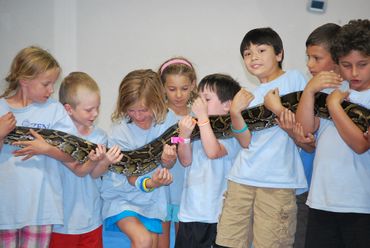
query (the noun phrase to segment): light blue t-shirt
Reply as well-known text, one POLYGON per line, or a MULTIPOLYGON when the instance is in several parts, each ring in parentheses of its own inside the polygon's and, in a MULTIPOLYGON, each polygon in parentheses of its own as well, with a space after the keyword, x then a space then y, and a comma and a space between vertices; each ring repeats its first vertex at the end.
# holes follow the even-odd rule
MULTIPOLYGON (((165 186, 160 187, 151 192, 147 193, 141 191, 134 186, 132 186, 124 175, 115 173, 109 171, 103 177, 103 182, 101 190, 101 195, 103 199, 103 209, 102 211, 103 219, 116 215, 126 210, 130 210, 149 218, 154 218, 164 220, 167 213, 167 203, 165 190, 165 186)), ((112 127, 112 131, 109 138, 109 146, 113 146, 114 144, 118 144, 122 150, 134 150, 150 142, 158 137, 166 131, 171 126, 177 122, 177 119, 173 111, 169 110, 166 119, 163 123, 154 125, 146 131, 140 128, 133 123, 127 123, 127 120, 123 120, 112 127)), ((145 176, 153 174, 155 170, 145 175, 145 176)))
MULTIPOLYGON (((177 160, 175 164, 171 169, 170 171, 173 176, 173 182, 167 187, 165 187, 166 191, 167 198, 167 202, 170 204, 179 205, 181 200, 181 196, 183 188, 185 169, 178 160, 177 160)), ((176 115, 177 121, 181 120, 184 116, 176 115)))
MULTIPOLYGON (((54 225, 53 232, 67 234, 83 234, 94 230, 99 227, 102 223, 101 211, 102 205, 102 200, 100 196, 101 177, 95 179, 89 174, 83 177, 80 177, 76 175, 69 169, 65 166, 61 166, 60 169, 62 177, 63 189, 64 225, 54 225)), ((80 137, 96 144, 100 144, 107 145, 107 135, 102 129, 95 127, 90 135, 86 136, 80 136, 80 137)))
POLYGON ((209 159, 205 153, 201 141, 196 141, 192 143, 192 161, 191 165, 185 168, 185 176, 180 208, 178 217, 181 222, 189 222, 217 223, 223 206, 223 195, 227 187, 227 176, 233 163, 234 159, 241 148, 237 140, 233 138, 229 138, 231 139, 219 140, 229 154, 217 159, 209 159))
MULTIPOLYGON (((34 225, 63 224, 62 184, 59 167, 63 166, 60 162, 45 155, 36 155, 27 160, 22 161, 22 157, 14 157, 12 152, 18 149, 17 147, 4 144, 0 153, 0 197, 1 201, 0 208, 0 229, 18 229, 27 226, 34 225)), ((33 103, 23 108, 14 108, 10 107, 4 98, 0 98, 0 116, 8 112, 12 112, 15 116, 18 126, 26 126, 32 128, 43 128, 54 129, 70 133, 75 133, 75 127, 62 105, 58 102, 52 99, 48 99, 45 103, 33 103)))
MULTIPOLYGON (((324 119, 320 119, 320 126, 318 131, 317 140, 316 153, 314 161, 314 167, 310 190, 307 202, 308 205, 312 208, 333 212, 348 213, 370 213, 370 149, 362 154, 355 153, 344 141, 341 137, 336 128, 334 122, 324 119)), ((350 90, 349 98, 351 102, 359 104, 369 109, 370 107, 370 89, 361 92, 350 90)))
MULTIPOLYGON (((293 189, 306 188, 307 184, 301 159, 297 147, 294 142, 283 129, 277 126, 253 132, 249 148, 241 150, 235 160, 229 176, 230 180, 241 184, 258 187, 279 188, 291 188, 293 189)), ((274 80, 262 84, 254 90, 253 94, 256 98, 251 102, 250 107, 263 103, 265 94, 270 90, 278 87, 280 95, 284 95, 296 91, 301 91, 305 88, 306 81, 302 73, 294 70, 287 71, 282 75, 274 80)))

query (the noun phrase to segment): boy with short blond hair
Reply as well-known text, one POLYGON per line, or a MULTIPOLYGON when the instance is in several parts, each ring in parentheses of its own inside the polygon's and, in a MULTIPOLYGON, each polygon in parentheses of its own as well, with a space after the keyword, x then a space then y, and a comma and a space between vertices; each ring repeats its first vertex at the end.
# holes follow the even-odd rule
POLYGON ((91 142, 98 144, 96 151, 90 152, 88 161, 83 164, 77 162, 65 163, 66 167, 60 167, 62 177, 63 185, 64 225, 54 225, 50 246, 51 248, 78 247, 82 246, 89 247, 102 248, 102 219, 101 215, 102 201, 100 195, 100 187, 101 181, 100 177, 107 169, 109 164, 118 162, 122 157, 118 146, 113 146, 107 153, 105 146, 107 142, 107 137, 104 131, 95 126, 94 123, 99 113, 100 101, 100 93, 98 85, 88 74, 81 72, 72 72, 62 82, 59 92, 60 101, 64 106, 71 118, 78 131, 77 135, 91 142))

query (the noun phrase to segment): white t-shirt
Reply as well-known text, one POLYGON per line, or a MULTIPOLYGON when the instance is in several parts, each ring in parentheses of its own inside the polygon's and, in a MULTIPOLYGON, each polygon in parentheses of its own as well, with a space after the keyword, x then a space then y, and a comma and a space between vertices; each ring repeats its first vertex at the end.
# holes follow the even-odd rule
MULTIPOLYGON (((165 190, 164 186, 160 187, 149 193, 143 192, 130 184, 125 176, 121 174, 117 174, 112 172, 108 172, 103 177, 103 182, 101 190, 101 195, 103 199, 103 209, 102 211, 103 219, 116 215, 126 210, 133 211, 149 218, 165 219, 167 212, 167 203, 165 190)), ((167 130, 167 129, 178 121, 173 111, 169 110, 166 119, 164 123, 154 125, 146 131, 140 128, 133 123, 127 123, 127 120, 123 120, 119 123, 114 125, 108 142, 110 147, 117 143, 121 148, 123 150, 135 150, 157 138, 167 130)), ((144 175, 145 176, 151 176, 155 170, 144 175)))
MULTIPOLYGON (((290 188, 295 189, 302 188, 306 188, 307 184, 302 163, 298 149, 294 142, 283 129, 277 126, 253 132, 249 148, 241 150, 235 160, 228 179, 237 183, 258 187, 279 188, 290 188)), ((267 83, 263 83, 252 92, 255 97, 251 103, 250 107, 263 104, 265 94, 270 90, 278 87, 280 95, 284 95, 296 91, 301 91, 305 88, 306 81, 303 75, 297 71, 287 71, 276 79, 267 83)))
MULTIPOLYGON (((76 175, 69 169, 65 166, 61 166, 60 169, 62 177, 63 189, 64 225, 54 225, 52 232, 68 234, 83 234, 94 230, 99 227, 102 223, 101 211, 102 205, 102 200, 100 196, 101 177, 94 179, 89 174, 83 177, 80 177, 76 175)), ((107 145, 107 135, 102 129, 95 127, 90 135, 81 137, 93 143, 107 145)))
MULTIPOLYGON (((18 149, 17 147, 4 144, 0 153, 0 197, 1 201, 0 208, 0 229, 18 229, 27 226, 34 225, 63 224, 62 184, 59 167, 63 165, 58 161, 47 156, 41 155, 36 155, 27 160, 22 161, 22 157, 14 157, 12 152, 18 149)), ((18 126, 26 126, 32 128, 41 128, 54 129, 70 133, 75 133, 75 127, 62 105, 58 102, 52 99, 48 99, 45 103, 40 104, 36 103, 31 104, 26 107, 17 109, 10 107, 4 98, 0 98, 0 116, 12 111, 16 118, 18 126)))
MULTIPOLYGON (((334 122, 324 119, 320 119, 320 126, 318 131, 316 153, 314 161, 314 166, 310 190, 307 202, 308 205, 312 208, 333 212, 350 213, 370 213, 370 149, 362 154, 355 153, 344 141, 341 137, 336 128, 334 122)), ((351 102, 359 104, 369 109, 370 107, 370 89, 360 92, 350 90, 349 98, 351 102)))
POLYGON ((192 145, 192 157, 193 159, 191 165, 185 168, 185 175, 184 184, 178 217, 180 221, 185 222, 217 223, 223 206, 223 195, 227 187, 227 177, 235 157, 241 148, 237 140, 233 138, 218 141, 224 146, 228 153, 226 156, 216 159, 209 159, 205 153, 201 141, 195 141, 192 145))

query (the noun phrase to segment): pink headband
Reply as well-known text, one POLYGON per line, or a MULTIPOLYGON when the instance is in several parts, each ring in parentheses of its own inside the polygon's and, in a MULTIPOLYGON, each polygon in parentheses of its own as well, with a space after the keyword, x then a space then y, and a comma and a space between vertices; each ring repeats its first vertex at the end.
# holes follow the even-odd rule
POLYGON ((173 59, 169 61, 162 65, 161 70, 160 68, 161 75, 165 69, 169 66, 175 64, 183 64, 189 66, 191 68, 193 68, 191 64, 185 60, 183 59, 173 59))

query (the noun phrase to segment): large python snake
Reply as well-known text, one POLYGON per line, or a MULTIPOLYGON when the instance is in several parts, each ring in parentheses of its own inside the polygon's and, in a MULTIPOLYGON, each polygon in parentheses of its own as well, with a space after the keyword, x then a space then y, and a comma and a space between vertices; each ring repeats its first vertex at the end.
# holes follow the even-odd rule
MULTIPOLYGON (((159 137, 138 149, 130 151, 122 151, 123 155, 122 160, 118 163, 110 165, 109 170, 129 176, 139 176, 147 173, 155 169, 160 163, 164 144, 171 144, 171 137, 178 136, 179 130, 178 125, 175 124, 169 128, 159 137)), ((96 148, 96 144, 90 142, 73 135, 64 132, 48 129, 35 129, 34 130, 40 134, 47 142, 72 156, 73 158, 82 163, 88 159, 88 155, 91 150, 96 148)), ((261 104, 243 111, 242 115, 250 130, 256 131, 271 127, 276 125, 275 115, 261 104)), ((343 101, 342 106, 344 110, 356 125, 365 133, 370 124, 370 110, 361 106, 347 101, 343 101)), ((217 138, 228 138, 232 136, 230 129, 231 119, 229 115, 223 116, 210 116, 210 122, 213 130, 217 138)), ((13 131, 8 134, 4 140, 4 144, 11 144, 15 141, 31 140, 35 138, 30 133, 28 127, 17 126, 13 131)), ((326 106, 326 93, 319 92, 315 96, 315 103, 314 108, 316 116, 330 120, 330 115, 326 106)), ((282 96, 281 99, 283 106, 294 112, 296 111, 302 92, 298 91, 282 96)), ((192 132, 191 139, 196 140, 200 138, 200 132, 197 125, 192 132)))

